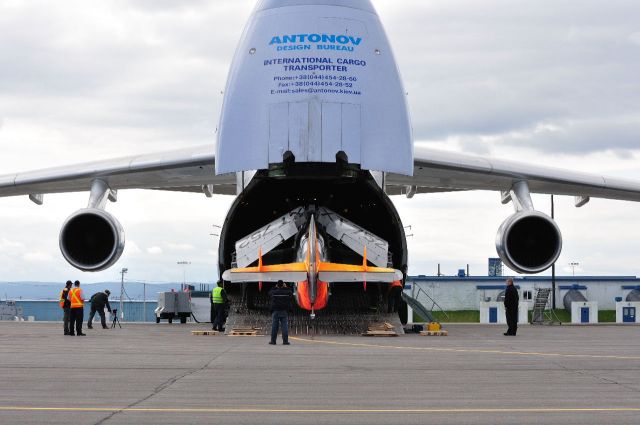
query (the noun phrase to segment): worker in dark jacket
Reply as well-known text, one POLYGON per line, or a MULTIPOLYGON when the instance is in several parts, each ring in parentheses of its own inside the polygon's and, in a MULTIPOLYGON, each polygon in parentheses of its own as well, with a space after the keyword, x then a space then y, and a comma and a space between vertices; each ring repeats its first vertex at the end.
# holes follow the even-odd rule
POLYGON ((399 280, 395 280, 389 285, 388 296, 388 306, 387 313, 398 312, 401 304, 401 297, 403 289, 403 283, 399 280))
POLYGON ((517 331, 518 311, 519 297, 518 292, 516 288, 513 283, 513 279, 509 278, 506 282, 507 286, 505 292, 504 303, 505 309, 506 319, 508 326, 508 330, 503 335, 510 336, 515 336, 517 331))
POLYGON ((210 292, 211 314, 212 329, 218 331, 223 332, 225 331, 224 324, 226 319, 225 314, 229 301, 226 292, 223 287, 223 282, 219 280, 216 287, 210 292))
POLYGON ((93 295, 90 299, 91 304, 91 308, 89 317, 88 322, 88 328, 92 330, 92 322, 96 312, 100 315, 101 323, 103 329, 107 329, 104 310, 105 306, 106 306, 110 314, 112 311, 108 299, 110 295, 110 290, 106 290, 103 292, 99 292, 93 295))
POLYGON ((282 328, 282 333, 283 345, 289 345, 288 336, 288 312, 293 308, 293 294, 291 290, 287 288, 282 280, 279 280, 274 288, 269 292, 270 300, 270 308, 272 315, 272 321, 271 340, 268 344, 275 345, 280 324, 282 328))
POLYGON ((65 287, 61 292, 59 298, 59 304, 63 311, 63 319, 64 335, 70 335, 70 307, 69 292, 73 284, 70 280, 68 280, 65 287))

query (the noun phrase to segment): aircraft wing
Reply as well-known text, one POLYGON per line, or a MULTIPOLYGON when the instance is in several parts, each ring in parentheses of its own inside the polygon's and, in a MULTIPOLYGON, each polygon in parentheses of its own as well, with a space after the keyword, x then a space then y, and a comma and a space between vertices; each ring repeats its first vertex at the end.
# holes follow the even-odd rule
POLYGON ((233 282, 276 282, 280 280, 287 282, 298 282, 307 280, 307 264, 303 263, 295 263, 272 265, 262 265, 262 258, 260 253, 259 263, 257 267, 236 268, 228 270, 223 273, 223 280, 233 282))
POLYGON ((38 195, 52 193, 78 192, 90 190, 92 181, 96 179, 103 180, 112 190, 137 188, 142 189, 155 189, 205 193, 209 196, 213 194, 236 194, 236 178, 234 173, 215 176, 215 159, 213 146, 201 146, 167 152, 132 156, 114 159, 83 163, 35 171, 5 175, 0 175, 0 197, 23 195, 38 195))
POLYGON ((414 158, 414 173, 413 177, 391 173, 386 175, 386 185, 388 194, 406 194, 410 197, 417 193, 423 193, 468 190, 485 190, 508 191, 516 181, 527 180, 531 193, 538 193, 577 196, 585 198, 592 197, 633 201, 640 201, 640 181, 634 181, 607 177, 599 175, 541 166, 529 163, 489 158, 420 147, 415 147, 414 158))

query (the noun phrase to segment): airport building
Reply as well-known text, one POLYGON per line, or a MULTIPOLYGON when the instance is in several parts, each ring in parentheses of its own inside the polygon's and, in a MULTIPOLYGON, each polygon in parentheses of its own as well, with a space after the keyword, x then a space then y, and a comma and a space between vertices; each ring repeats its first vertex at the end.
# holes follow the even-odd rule
MULTIPOLYGON (((620 322, 638 322, 635 310, 640 310, 640 279, 634 276, 561 276, 555 278, 555 305, 558 310, 563 308, 572 313, 576 323, 597 323, 597 310, 616 310, 620 322)), ((462 272, 457 276, 409 276, 404 292, 418 300, 429 309, 450 311, 463 310, 480 310, 482 319, 484 309, 494 309, 498 322, 503 315, 500 312, 507 276, 467 276, 462 272)), ((517 288, 520 296, 521 308, 533 309, 536 294, 539 289, 552 289, 553 283, 551 276, 513 276, 514 284, 517 288)), ((551 292, 548 307, 552 304, 553 296, 551 292)), ((494 322, 487 318, 486 323, 494 322)))
MULTIPOLYGON (((497 301, 505 288, 506 276, 431 276, 420 275, 408 277, 405 290, 416 295, 422 291, 436 302, 444 310, 479 310, 481 302, 497 301)), ((634 291, 640 291, 640 278, 633 276, 562 276, 556 278, 556 308, 563 308, 563 300, 568 292, 577 290, 589 301, 597 301, 600 309, 607 310, 615 310, 617 301, 625 301, 629 294, 634 291)), ((513 276, 514 284, 518 288, 521 301, 532 304, 538 288, 552 288, 552 278, 548 276, 513 276)))

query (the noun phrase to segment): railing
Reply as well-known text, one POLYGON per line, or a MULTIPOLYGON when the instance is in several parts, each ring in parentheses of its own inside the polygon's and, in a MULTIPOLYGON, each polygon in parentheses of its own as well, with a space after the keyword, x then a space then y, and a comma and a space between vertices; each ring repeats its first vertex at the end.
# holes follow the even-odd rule
POLYGON ((422 304, 431 314, 436 307, 442 313, 443 313, 447 320, 449 320, 449 316, 435 300, 425 291, 421 287, 417 286, 414 281, 413 286, 412 297, 422 304), (421 293, 427 300, 423 301, 420 297, 421 293), (427 305, 431 304, 430 309, 427 305), (416 293, 415 288, 418 288, 416 293))

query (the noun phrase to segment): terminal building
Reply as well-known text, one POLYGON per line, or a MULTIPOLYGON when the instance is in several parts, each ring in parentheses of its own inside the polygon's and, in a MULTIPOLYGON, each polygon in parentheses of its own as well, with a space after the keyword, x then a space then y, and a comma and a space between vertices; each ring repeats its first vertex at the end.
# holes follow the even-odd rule
MULTIPOLYGON (((421 275, 407 277, 405 292, 429 308, 448 311, 463 310, 481 310, 481 322, 492 323, 500 323, 504 316, 503 311, 499 310, 503 301, 506 276, 467 276, 462 269, 458 276, 429 276, 421 275), (494 320, 482 320, 484 308, 496 308, 488 313, 495 316, 494 320)), ((564 308, 577 318, 572 321, 579 323, 597 323, 597 310, 619 310, 619 322, 640 322, 635 314, 640 308, 640 279, 634 276, 560 276, 555 278, 555 308, 560 309, 564 308)), ((532 310, 538 289, 552 289, 553 284, 551 276, 513 276, 514 283, 520 295, 521 309, 532 310)), ((553 294, 549 293, 547 308, 553 304, 553 294)))

